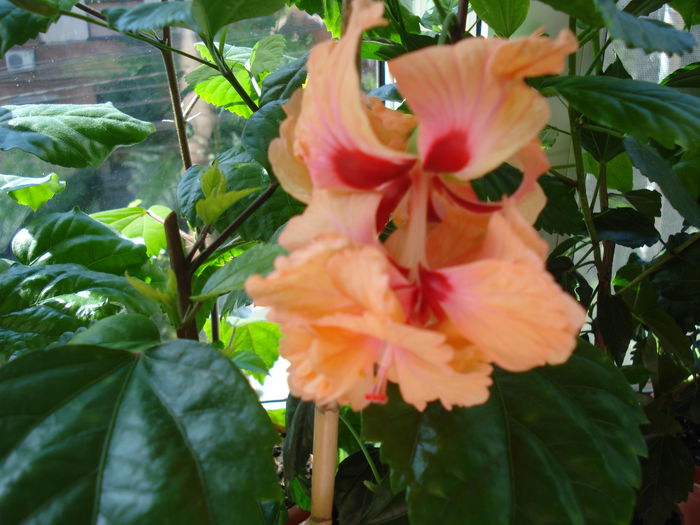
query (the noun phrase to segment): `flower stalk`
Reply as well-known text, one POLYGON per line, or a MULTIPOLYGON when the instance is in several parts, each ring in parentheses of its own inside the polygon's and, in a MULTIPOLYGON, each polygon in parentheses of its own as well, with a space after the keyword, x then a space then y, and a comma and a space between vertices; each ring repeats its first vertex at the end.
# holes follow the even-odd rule
POLYGON ((302 525, 332 525, 334 485, 338 451, 337 447, 339 412, 337 404, 323 406, 316 406, 314 416, 313 463, 311 497, 311 516, 302 525))

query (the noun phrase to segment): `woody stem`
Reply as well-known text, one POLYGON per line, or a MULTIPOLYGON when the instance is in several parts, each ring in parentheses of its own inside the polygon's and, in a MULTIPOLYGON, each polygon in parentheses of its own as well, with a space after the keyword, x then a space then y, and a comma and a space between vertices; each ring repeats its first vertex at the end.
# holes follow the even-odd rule
POLYGON ((337 404, 327 406, 316 406, 314 418, 313 453, 313 462, 311 496, 311 516, 303 525, 332 525, 334 485, 338 451, 337 445, 339 413, 337 404))

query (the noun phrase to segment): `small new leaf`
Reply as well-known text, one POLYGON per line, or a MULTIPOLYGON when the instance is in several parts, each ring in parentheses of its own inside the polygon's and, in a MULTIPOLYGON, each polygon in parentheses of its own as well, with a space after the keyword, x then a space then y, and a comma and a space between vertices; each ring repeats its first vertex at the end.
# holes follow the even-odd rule
POLYGON ((0 174, 0 191, 9 193, 10 197, 20 204, 30 207, 35 211, 42 205, 49 200, 56 194, 61 192, 65 189, 66 183, 60 180, 57 174, 52 173, 42 177, 24 177, 12 175, 6 175, 0 174))

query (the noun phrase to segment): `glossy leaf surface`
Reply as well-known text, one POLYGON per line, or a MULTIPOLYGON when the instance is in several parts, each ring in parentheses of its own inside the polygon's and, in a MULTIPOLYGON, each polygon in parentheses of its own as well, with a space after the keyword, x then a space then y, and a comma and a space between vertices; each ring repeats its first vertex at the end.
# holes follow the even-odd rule
POLYGON ((113 25, 121 32, 136 32, 158 30, 166 26, 192 27, 194 23, 191 13, 192 2, 176 0, 167 2, 141 4, 130 8, 109 8, 102 11, 109 23, 113 25))
POLYGON ((5 524, 36 523, 68 524, 105 522, 123 525, 166 522, 174 525, 225 524, 263 525, 258 500, 277 498, 278 491, 271 451, 277 439, 268 418, 244 377, 222 356, 210 347, 189 341, 169 341, 139 354, 93 346, 73 346, 21 357, 0 369, 0 419, 3 429, 0 446, 0 510, 5 524))
POLYGON ((622 375, 599 350, 581 341, 578 350, 566 364, 517 374, 496 371, 489 401, 482 406, 445 410, 434 402, 422 414, 401 401, 395 389, 388 405, 371 407, 365 411, 364 426, 367 437, 381 442, 382 459, 392 467, 394 488, 408 484, 409 515, 413 525, 441 523, 445 525, 470 523, 507 524, 560 523, 610 525, 628 525, 641 475, 636 455, 645 454, 645 446, 638 427, 645 419, 633 392, 622 375))
POLYGON ((135 119, 118 110, 110 103, 87 105, 57 104, 34 104, 0 107, 0 150, 19 149, 32 154, 47 162, 67 167, 81 168, 89 166, 98 167, 116 147, 140 142, 156 131, 153 124, 135 119))
POLYGON ((126 237, 132 239, 143 239, 148 255, 158 255, 161 249, 166 249, 166 242, 163 221, 172 210, 164 206, 156 205, 146 209, 137 206, 104 211, 91 214, 90 217, 119 231, 126 237))
POLYGON ((512 35, 515 30, 517 30, 524 21, 528 13, 530 2, 529 0, 472 0, 471 5, 477 15, 489 25, 499 36, 508 37, 512 35))
POLYGON ((145 246, 137 244, 119 235, 115 231, 80 211, 48 214, 35 220, 17 233, 12 242, 13 253, 22 263, 28 265, 74 263, 81 264, 91 270, 121 275, 130 270, 134 270, 146 262, 147 258, 145 246))

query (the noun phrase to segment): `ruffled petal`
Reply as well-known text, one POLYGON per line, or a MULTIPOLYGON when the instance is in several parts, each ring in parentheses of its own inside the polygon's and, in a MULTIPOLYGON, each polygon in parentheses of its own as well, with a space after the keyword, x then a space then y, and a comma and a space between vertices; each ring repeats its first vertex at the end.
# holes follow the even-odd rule
MULTIPOLYGON (((358 46, 364 30, 381 25, 386 25, 386 21, 382 16, 384 8, 383 3, 369 0, 355 0, 346 32, 341 40, 323 42, 313 48, 307 66, 309 79, 295 133, 296 138, 295 153, 303 159, 307 166, 315 186, 323 188, 366 189, 376 188, 389 181, 404 174, 415 162, 414 156, 388 146, 405 141, 406 130, 400 125, 394 131, 398 134, 395 140, 387 136, 392 127, 384 126, 381 139, 376 133, 377 121, 371 118, 366 96, 360 91, 360 80, 356 65, 358 46)), ((380 120, 387 115, 378 114, 376 107, 374 113, 380 120)))
POLYGON ((380 192, 349 192, 329 190, 315 189, 310 202, 304 213, 291 219, 285 227, 279 238, 280 244, 288 250, 296 249, 306 245, 322 234, 340 234, 360 244, 379 246, 377 226, 377 218, 378 208, 384 197, 380 192))
POLYGON ((542 96, 523 82, 522 78, 538 70, 534 65, 528 70, 525 65, 534 63, 547 55, 548 72, 552 70, 558 56, 563 68, 563 57, 571 51, 570 46, 544 38, 529 37, 512 41, 497 39, 465 39, 454 45, 430 47, 399 57, 389 62, 390 69, 420 124, 418 146, 424 170, 453 173, 458 179, 467 180, 477 178, 496 168, 534 138, 549 119, 549 106, 542 96), (510 49, 514 46, 526 54, 519 57, 517 70, 508 69, 502 62, 510 57, 510 49))
POLYGON ((428 274, 424 284, 433 298, 466 339, 473 342, 488 359, 503 368, 512 371, 523 371, 546 364, 560 364, 568 358, 576 344, 576 337, 585 319, 585 312, 575 300, 562 291, 546 271, 533 265, 494 260, 485 260, 469 264, 444 269, 428 274))

